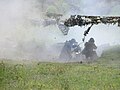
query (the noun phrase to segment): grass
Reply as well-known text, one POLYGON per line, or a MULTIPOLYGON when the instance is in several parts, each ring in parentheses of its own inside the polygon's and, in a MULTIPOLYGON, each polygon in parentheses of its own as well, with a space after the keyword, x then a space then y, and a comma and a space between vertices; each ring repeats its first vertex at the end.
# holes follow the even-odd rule
POLYGON ((90 63, 49 63, 33 61, 23 61, 16 62, 9 60, 1 60, 0 65, 0 90, 120 90, 120 50, 115 48, 113 49, 112 49, 103 53, 102 57, 97 60, 97 61, 90 63))

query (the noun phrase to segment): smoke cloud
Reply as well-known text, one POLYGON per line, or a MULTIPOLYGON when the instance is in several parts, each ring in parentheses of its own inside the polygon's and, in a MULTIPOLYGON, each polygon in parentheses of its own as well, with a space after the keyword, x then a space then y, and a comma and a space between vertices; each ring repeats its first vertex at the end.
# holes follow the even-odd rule
MULTIPOLYGON (((74 37, 79 43, 83 37, 83 32, 88 28, 86 27, 81 27, 83 28, 78 27, 74 27, 70 28, 69 34, 65 37, 58 28, 57 25, 52 25, 45 27, 44 28, 42 24, 44 20, 45 19, 46 19, 45 13, 48 12, 59 13, 63 14, 63 18, 61 19, 68 19, 71 14, 98 15, 120 15, 120 10, 119 12, 120 5, 120 1, 118 0, 0 0, 0 58, 17 59, 40 59, 38 60, 43 59, 41 60, 48 59, 53 59, 58 57, 60 52, 60 48, 59 50, 58 47, 54 46, 58 43, 64 42, 74 37), (38 25, 35 25, 37 21, 38 25)), ((111 26, 103 25, 99 25, 97 26, 93 26, 89 34, 86 38, 86 41, 91 37, 95 38, 97 46, 98 45, 100 45, 108 43, 111 44, 119 44, 120 42, 120 38, 119 33, 120 35, 120 29, 119 27, 110 25, 111 26)))

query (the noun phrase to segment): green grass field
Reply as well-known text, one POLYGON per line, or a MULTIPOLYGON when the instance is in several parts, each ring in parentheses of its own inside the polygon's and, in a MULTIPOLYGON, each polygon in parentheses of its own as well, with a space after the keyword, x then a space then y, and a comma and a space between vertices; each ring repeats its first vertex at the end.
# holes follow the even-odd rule
POLYGON ((22 61, 18 60, 17 62, 12 60, 1 60, 0 63, 0 90, 120 90, 120 48, 118 47, 116 48, 115 46, 115 48, 108 51, 104 52, 101 58, 100 58, 96 61, 89 63, 85 63, 85 62, 81 64, 82 63, 49 63, 34 61, 22 61))

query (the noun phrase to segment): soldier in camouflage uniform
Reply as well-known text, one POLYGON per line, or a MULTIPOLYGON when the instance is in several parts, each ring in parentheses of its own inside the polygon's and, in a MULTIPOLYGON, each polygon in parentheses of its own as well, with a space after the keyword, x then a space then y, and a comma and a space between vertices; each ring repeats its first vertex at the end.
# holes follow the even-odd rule
POLYGON ((71 50, 73 46, 74 43, 76 43, 76 40, 75 39, 71 39, 71 40, 65 42, 65 43, 62 49, 61 53, 59 57, 59 59, 66 60, 71 60, 72 58, 72 50, 71 50))
POLYGON ((88 59, 95 60, 97 58, 97 54, 95 50, 96 48, 97 50, 97 47, 94 42, 95 42, 93 38, 89 38, 91 39, 87 42, 86 42, 84 46, 85 46, 85 47, 82 52, 82 54, 84 54, 87 60, 88 59))

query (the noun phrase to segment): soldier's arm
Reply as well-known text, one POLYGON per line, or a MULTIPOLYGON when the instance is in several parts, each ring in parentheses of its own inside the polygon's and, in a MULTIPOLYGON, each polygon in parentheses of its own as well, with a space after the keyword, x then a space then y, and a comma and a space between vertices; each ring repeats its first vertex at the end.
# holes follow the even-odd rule
POLYGON ((93 48, 96 49, 97 49, 97 47, 94 43, 93 48))
POLYGON ((88 44, 88 42, 87 42, 84 44, 85 48, 88 44))

